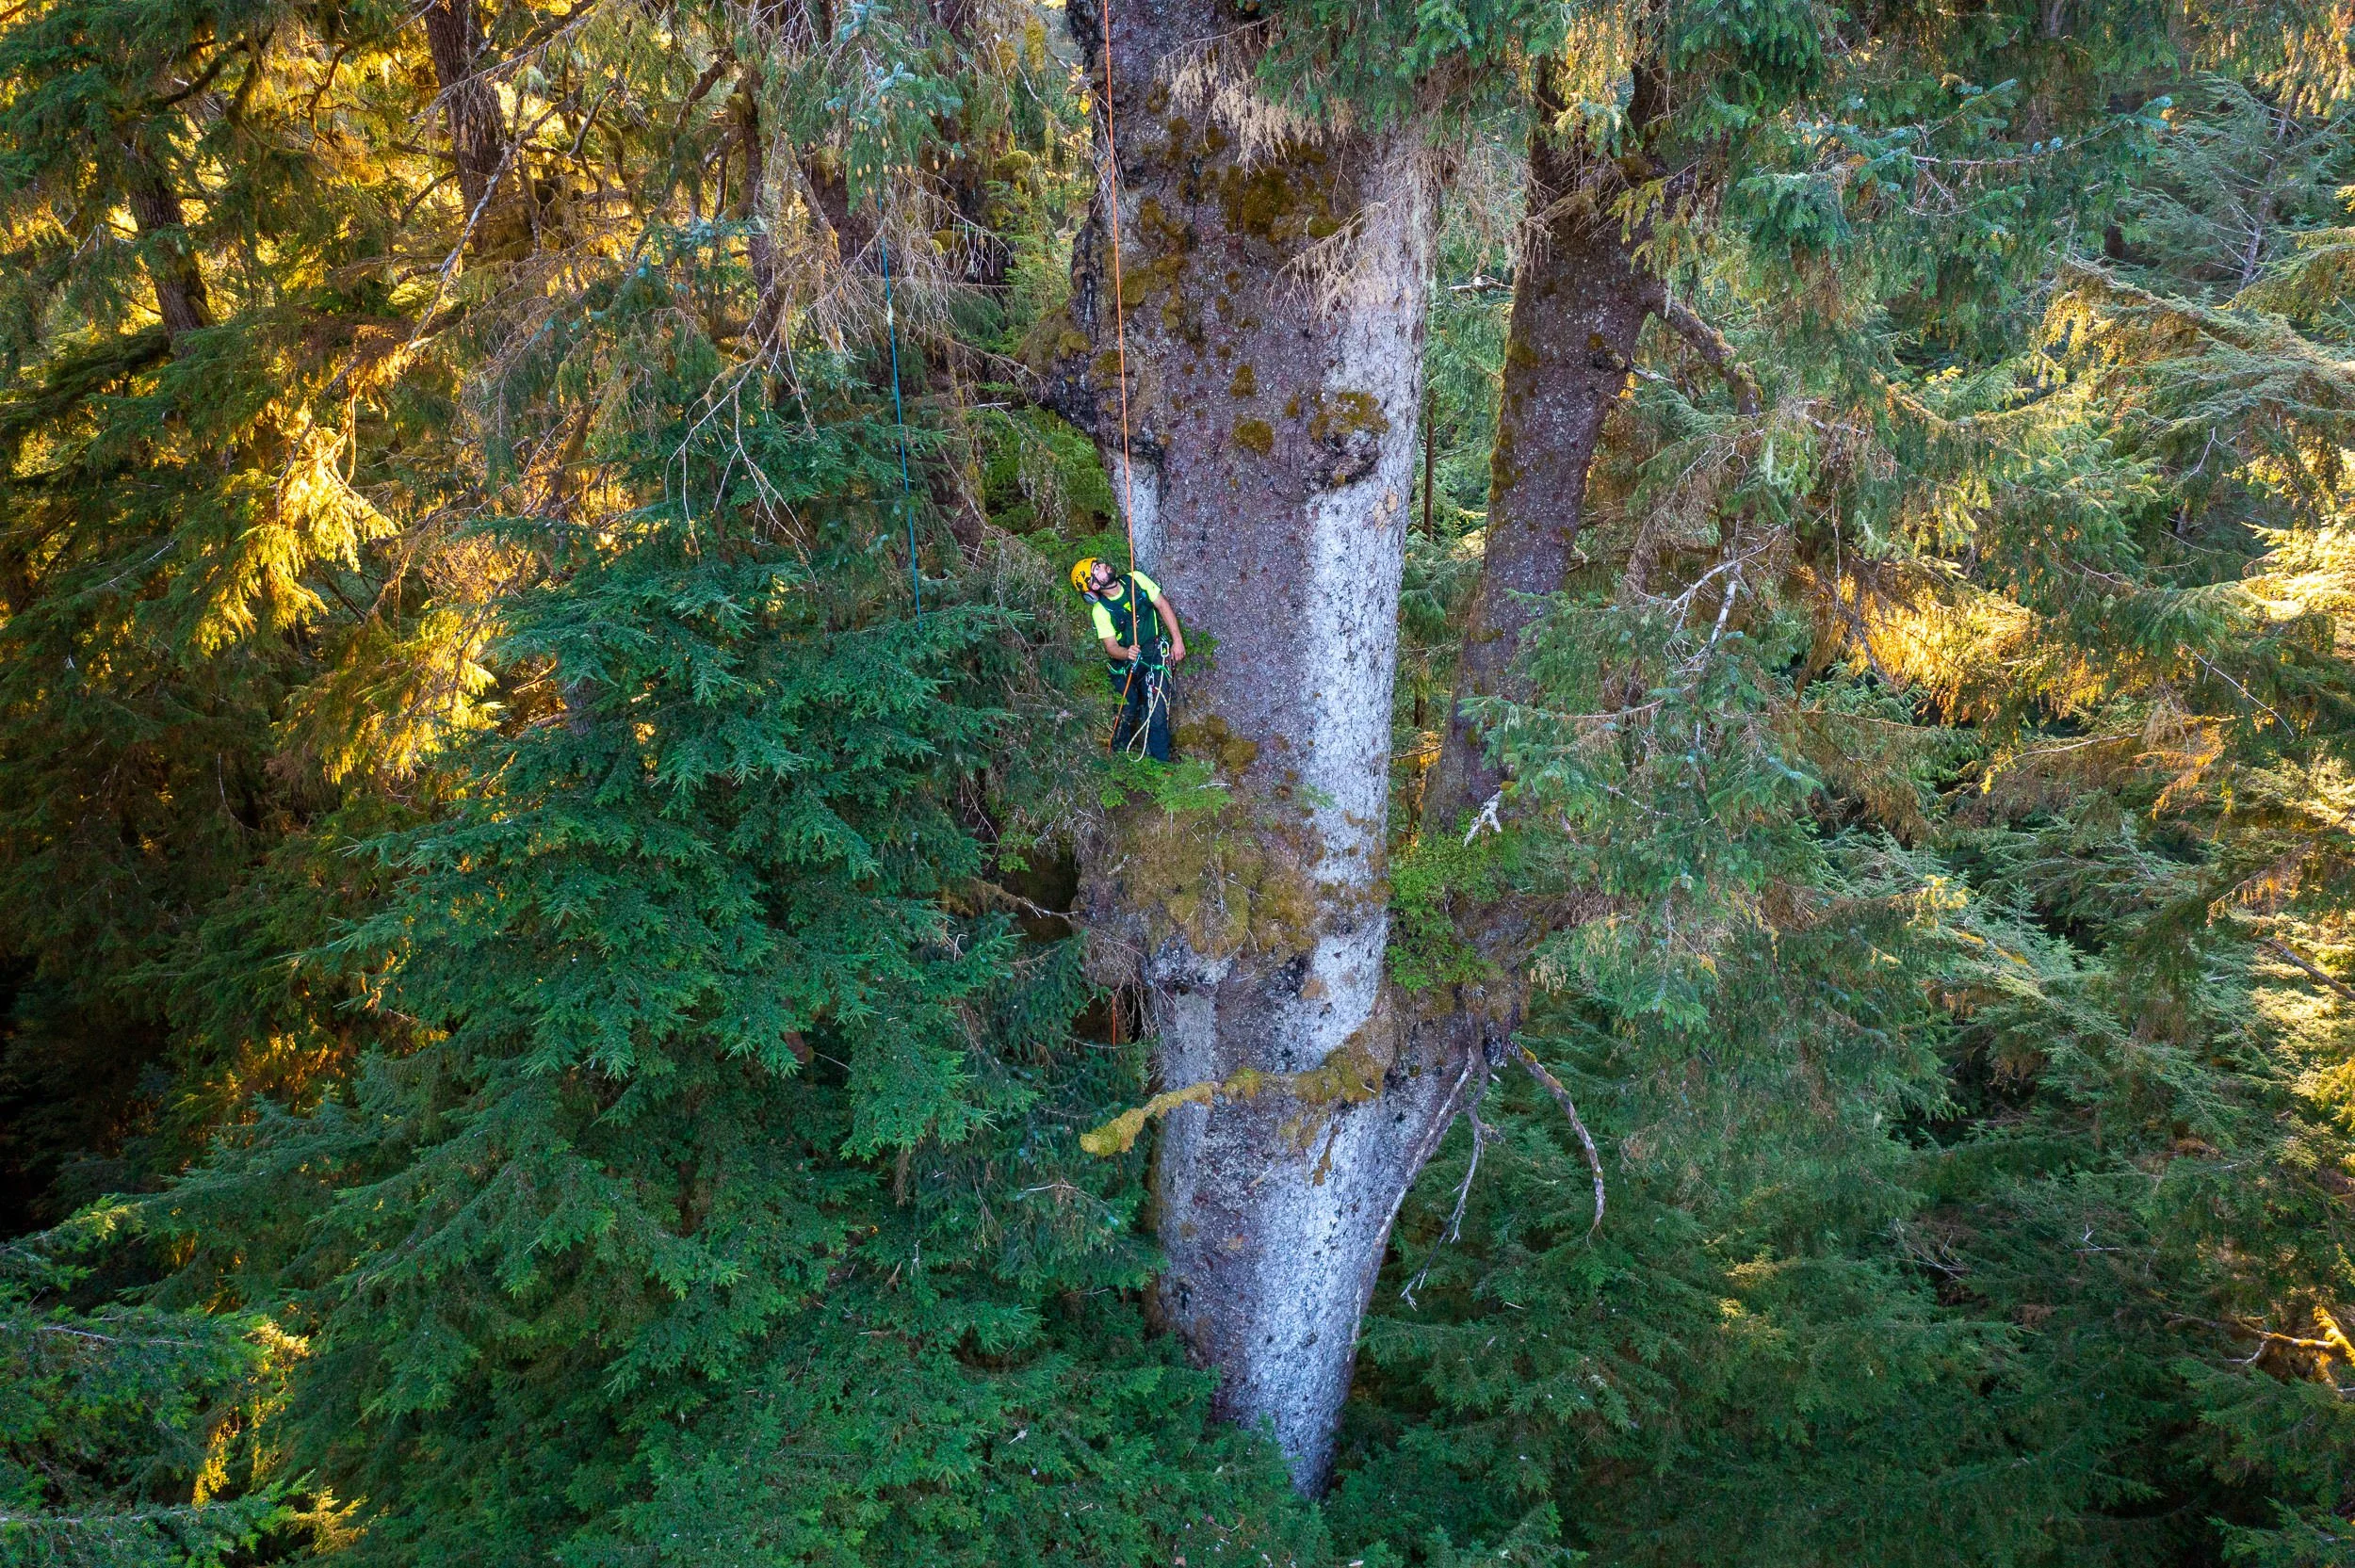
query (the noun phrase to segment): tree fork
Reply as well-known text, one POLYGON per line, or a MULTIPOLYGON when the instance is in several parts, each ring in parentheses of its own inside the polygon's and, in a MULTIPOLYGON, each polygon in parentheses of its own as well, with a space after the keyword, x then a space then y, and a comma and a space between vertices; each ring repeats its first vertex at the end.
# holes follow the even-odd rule
MULTIPOLYGON (((1164 1123, 1157 1152, 1157 1220, 1170 1266, 1156 1297, 1160 1318, 1223 1376, 1219 1411, 1241 1424, 1270 1426, 1304 1492, 1324 1485, 1357 1335, 1400 1201, 1444 1128, 1462 1081, 1430 1030, 1401 1026, 1383 991, 1387 919, 1381 890, 1399 581, 1411 499, 1435 207, 1422 152, 1407 138, 1293 126, 1260 158, 1245 159, 1238 129, 1204 105, 1173 103, 1168 71, 1232 35, 1233 15, 1214 0, 1109 0, 1128 370, 1130 461, 1124 463, 1106 180, 1075 251, 1073 318, 1089 346, 1057 366, 1058 398, 1095 435, 1128 510, 1139 564, 1157 577, 1216 654, 1182 669, 1178 699, 1190 750, 1214 752, 1238 798, 1231 832, 1279 864, 1239 930, 1152 916, 1152 905, 1225 897, 1207 867, 1156 879, 1136 857, 1095 871, 1091 899, 1125 912, 1145 933, 1144 967, 1161 1088, 1234 1080, 1238 1074, 1322 1075, 1331 1095, 1275 1092, 1178 1106, 1164 1123)), ((1104 81, 1104 14, 1084 0, 1067 13, 1096 83, 1104 81)), ((1260 134, 1282 111, 1259 104, 1260 134)))

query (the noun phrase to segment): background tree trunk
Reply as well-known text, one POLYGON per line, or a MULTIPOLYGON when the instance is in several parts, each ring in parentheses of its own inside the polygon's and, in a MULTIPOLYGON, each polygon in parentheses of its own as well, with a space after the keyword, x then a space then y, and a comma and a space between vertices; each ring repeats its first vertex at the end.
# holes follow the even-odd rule
MULTIPOLYGON (((1160 1233, 1171 1262, 1159 1297, 1163 1318, 1223 1380, 1221 1412, 1244 1424, 1270 1422, 1304 1491, 1324 1485, 1363 1313, 1399 1203, 1442 1126, 1455 1083, 1404 1064, 1382 996, 1386 919, 1381 890, 1399 578, 1409 507, 1434 205, 1421 153, 1405 140, 1338 134, 1283 139, 1267 158, 1246 163, 1220 114, 1173 107, 1165 77, 1185 53, 1234 24, 1210 0, 1112 0, 1132 468, 1123 462, 1104 192, 1075 253, 1075 316, 1091 343, 1085 365, 1065 365, 1063 385, 1104 449, 1116 495, 1128 494, 1139 564, 1162 583, 1207 658, 1182 668, 1176 709, 1194 755, 1215 750, 1237 787, 1249 823, 1229 830, 1290 869, 1270 873, 1248 930, 1217 941, 1150 926, 1145 967, 1162 1087, 1330 1066, 1334 1092, 1182 1107, 1164 1125, 1157 1164, 1160 1233), (1325 311, 1306 283, 1330 237, 1329 258, 1350 269, 1325 311), (1289 877, 1293 915, 1270 915, 1288 897, 1270 884, 1289 877)), ((1126 884, 1102 893, 1133 910, 1173 890, 1130 855, 1126 884)), ((1099 11, 1079 3, 1070 21, 1100 83, 1099 11)))
POLYGON ((476 74, 484 40, 474 0, 429 0, 422 16, 456 163, 466 219, 476 224, 472 248, 481 250, 491 214, 482 205, 500 176, 505 137, 496 93, 476 74))
POLYGON ((171 341, 212 324, 207 288, 187 232, 182 203, 160 169, 142 154, 135 154, 125 189, 126 202, 141 237, 151 242, 148 264, 159 315, 171 341))
MULTIPOLYGON (((1534 607, 1519 596, 1559 592, 1579 558, 1576 546, 1590 465, 1608 414, 1626 383, 1636 338, 1657 292, 1632 253, 1640 238, 1606 211, 1617 171, 1549 134, 1563 106, 1547 70, 1532 103, 1527 188, 1530 223, 1513 284, 1482 567, 1470 609, 1447 733, 1425 800, 1423 819, 1429 831, 1445 832, 1497 793, 1503 778, 1486 757, 1480 729, 1461 711, 1467 699, 1504 692, 1534 607)), ((1644 123, 1648 73, 1638 71, 1635 121, 1644 123)))

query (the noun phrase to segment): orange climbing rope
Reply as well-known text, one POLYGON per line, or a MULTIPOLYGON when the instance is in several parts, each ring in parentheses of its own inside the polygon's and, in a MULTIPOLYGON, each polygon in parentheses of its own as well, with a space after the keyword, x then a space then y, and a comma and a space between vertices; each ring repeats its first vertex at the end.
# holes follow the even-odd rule
POLYGON ((1121 192, 1114 127, 1113 43, 1110 12, 1113 0, 1098 0, 1102 34, 1108 189, 1108 218, 1112 252, 1112 267, 1123 470, 1123 517, 1131 575, 1136 567, 1133 529, 1133 484, 1125 357, 1125 306, 1123 292, 1119 212, 1121 192))
MULTIPOLYGON (((1125 304, 1123 293, 1119 211, 1121 196, 1114 121, 1113 41, 1110 11, 1113 0, 1098 0, 1104 76, 1103 109, 1106 129, 1108 223, 1112 253, 1112 278, 1115 322, 1115 345, 1123 476, 1122 517, 1128 551, 1131 596, 1137 563, 1133 525, 1133 464, 1131 456, 1125 356, 1125 304)), ((1132 659, 1121 691, 1124 712, 1136 676, 1136 661, 1132 659)), ((1132 626, 1142 629, 1142 613, 1131 604, 1132 626)), ((1117 742, 1118 725, 1108 741, 1108 754, 1117 742)), ((1144 733, 1150 734, 1151 718, 1149 699, 1144 733)))

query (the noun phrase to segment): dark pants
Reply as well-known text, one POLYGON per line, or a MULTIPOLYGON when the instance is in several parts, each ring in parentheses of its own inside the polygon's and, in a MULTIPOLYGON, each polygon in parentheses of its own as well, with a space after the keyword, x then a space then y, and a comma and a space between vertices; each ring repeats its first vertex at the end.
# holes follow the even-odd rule
POLYGON ((1168 695, 1168 671, 1164 666, 1131 663, 1111 670, 1113 688, 1123 694, 1124 702, 1113 742, 1114 752, 1145 756, 1161 763, 1170 761, 1171 745, 1168 695))

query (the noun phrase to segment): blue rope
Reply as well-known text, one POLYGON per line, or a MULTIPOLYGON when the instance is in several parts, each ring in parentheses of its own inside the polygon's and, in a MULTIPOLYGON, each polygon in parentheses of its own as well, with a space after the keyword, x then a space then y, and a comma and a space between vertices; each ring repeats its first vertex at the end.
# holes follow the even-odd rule
POLYGON ((893 394, 902 477, 902 508, 907 522, 911 580, 918 626, 921 626, 922 613, 921 590, 905 424, 901 396, 900 364, 887 238, 878 234, 886 298, 886 321, 889 334, 893 394))

